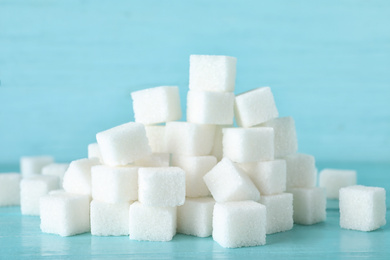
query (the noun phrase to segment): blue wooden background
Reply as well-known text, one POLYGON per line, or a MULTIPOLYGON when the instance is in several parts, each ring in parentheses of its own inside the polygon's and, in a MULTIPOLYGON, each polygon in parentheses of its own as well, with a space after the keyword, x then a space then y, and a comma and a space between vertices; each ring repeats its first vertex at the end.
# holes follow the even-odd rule
POLYGON ((390 162, 390 2, 385 0, 275 1, 233 1, 229 0, 199 1, 152 1, 22 0, 0 0, 0 165, 17 165, 20 155, 51 154, 59 161, 68 161, 86 156, 88 143, 94 142, 97 132, 131 120, 133 116, 130 94, 134 90, 161 85, 176 85, 180 87, 183 110, 188 86, 189 54, 216 54, 236 56, 238 60, 237 69, 236 94, 254 88, 267 85, 271 86, 281 116, 292 115, 296 121, 300 151, 315 155, 318 161, 355 161, 390 162))

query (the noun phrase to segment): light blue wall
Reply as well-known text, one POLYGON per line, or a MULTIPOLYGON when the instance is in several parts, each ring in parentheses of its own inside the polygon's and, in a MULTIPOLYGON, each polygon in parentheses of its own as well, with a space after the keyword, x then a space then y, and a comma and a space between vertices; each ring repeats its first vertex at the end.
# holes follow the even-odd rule
POLYGON ((16 164, 21 155, 53 154, 60 162, 85 157, 87 144, 93 142, 96 132, 133 120, 130 91, 161 85, 179 85, 184 106, 188 83, 189 54, 220 54, 234 56, 238 58, 236 93, 267 85, 272 87, 281 116, 292 115, 296 121, 300 151, 312 154, 320 161, 390 161, 390 2, 357 0, 303 1, 231 1, 227 0, 207 1, 29 1, 1 0, 0 8, 0 164, 16 164))

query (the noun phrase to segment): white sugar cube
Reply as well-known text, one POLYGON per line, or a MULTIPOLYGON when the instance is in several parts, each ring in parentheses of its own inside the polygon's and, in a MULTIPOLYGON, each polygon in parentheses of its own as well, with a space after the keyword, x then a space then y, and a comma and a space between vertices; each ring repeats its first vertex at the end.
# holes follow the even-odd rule
POLYGON ((211 92, 190 90, 187 95, 187 121, 189 122, 201 124, 209 124, 222 125, 233 124, 234 109, 234 105, 235 97, 233 93, 227 92, 211 92))
POLYGON ((155 124, 172 121, 179 120, 182 115, 181 111, 179 89, 175 86, 161 86, 137 91, 130 93, 133 101, 133 106, 135 121, 146 125, 155 124))
POLYGON ((177 208, 177 232, 182 234, 191 235, 199 237, 207 237, 212 235, 212 227, 213 211, 215 200, 208 197, 202 198, 187 198, 184 204, 177 208))
POLYGON ((126 165, 151 154, 151 150, 146 135, 145 125, 138 123, 131 122, 129 123, 123 124, 99 133, 96 136, 104 163, 113 166, 117 166, 126 165))
POLYGON ((274 156, 277 158, 283 157, 297 152, 298 146, 297 138, 294 119, 291 117, 282 117, 280 118, 275 118, 261 124, 260 126, 267 127, 272 127, 274 130, 274 156))
POLYGON ((364 231, 372 231, 377 229, 386 224, 386 193, 385 188, 356 185, 354 186, 345 187, 340 189, 339 199, 340 217, 340 226, 343 228, 364 231))
POLYGON ((212 150, 210 154, 216 157, 218 162, 219 161, 223 158, 223 128, 233 127, 231 126, 233 125, 226 125, 224 126, 216 126, 215 130, 214 143, 212 150))
POLYGON ((36 175, 28 178, 23 178, 20 183, 20 197, 21 213, 24 215, 39 215, 40 211, 39 206, 39 199, 50 191, 53 190, 58 189, 58 176, 50 176, 36 175))
POLYGON ((97 165, 92 167, 91 171, 92 183, 92 198, 103 202, 112 203, 128 202, 134 200, 138 200, 138 167, 113 167, 105 165, 97 165))
POLYGON ((211 125, 196 124, 187 122, 168 122, 166 125, 165 139, 166 143, 167 151, 174 154, 190 155, 194 156, 209 155, 211 151, 214 142, 215 130, 215 126, 211 125))
POLYGON ((98 158, 92 158, 88 159, 82 159, 76 160, 71 162, 64 176, 63 181, 63 187, 65 191, 72 193, 88 195, 91 195, 91 168, 96 165, 99 165, 100 163, 98 158))
POLYGON ((129 235, 129 212, 130 202, 112 203, 101 202, 96 200, 92 200, 90 207, 90 214, 91 234, 98 236, 118 236, 129 235))
POLYGON ((281 193, 283 194, 267 195, 262 195, 260 199, 260 203, 266 206, 267 212, 267 222, 266 233, 269 234, 286 231, 293 228, 293 195, 289 193, 281 193))
POLYGON ((274 133, 272 128, 264 127, 260 127, 256 128, 223 128, 223 156, 226 157, 235 162, 247 162, 266 161, 274 159, 274 133))
POLYGON ((22 177, 21 174, 17 173, 0 173, 0 207, 3 206, 9 206, 20 205, 20 182, 22 177))
POLYGON ((319 177, 319 186, 326 189, 327 198, 334 199, 339 199, 339 192, 340 188, 349 186, 356 185, 357 179, 356 175, 356 171, 352 170, 327 169, 325 169, 320 172, 319 177))
POLYGON ((313 156, 305 154, 293 154, 283 158, 286 162, 287 175, 286 183, 287 189, 295 187, 302 187, 302 188, 306 187, 308 188, 316 186, 317 176, 317 171, 315 165, 315 160, 313 156))
POLYGON ((153 153, 150 155, 145 157, 134 162, 133 165, 137 166, 146 167, 166 167, 170 166, 170 154, 168 153, 153 153))
POLYGON ((41 174, 41 172, 43 167, 54 162, 54 158, 51 156, 25 156, 20 158, 20 164, 21 174, 25 177, 32 176, 36 174, 41 174))
POLYGON ((103 162, 102 157, 98 143, 92 143, 88 145, 88 158, 98 158, 102 164, 103 162))
POLYGON ((311 225, 320 222, 325 221, 326 217, 326 196, 325 189, 318 187, 312 188, 292 188, 287 191, 293 194, 293 217, 294 223, 306 225, 311 225))
POLYGON ((259 190, 260 194, 269 195, 283 193, 286 189, 286 164, 285 160, 277 160, 267 161, 251 163, 240 163, 239 165, 248 175, 259 190))
POLYGON ((130 239, 134 240, 149 241, 170 241, 176 233, 176 220, 177 218, 176 207, 153 207, 144 205, 139 202, 135 202, 130 206, 129 217, 129 229, 130 239))
POLYGON ((278 111, 276 107, 273 95, 269 87, 263 87, 254 89, 236 96, 235 107, 235 116, 238 126, 243 127, 249 127, 257 125, 267 121, 274 118, 278 117, 278 111))
POLYGON ((146 127, 145 125, 146 134, 148 139, 149 145, 150 146, 153 153, 165 153, 167 152, 165 138, 165 126, 157 125, 147 125, 146 127))
POLYGON ((90 214, 89 196, 74 194, 63 192, 57 192, 41 197, 40 202, 40 216, 41 222, 40 227, 43 233, 48 233, 57 234, 61 236, 70 236, 78 234, 85 233, 90 231, 90 214))
POLYGON ((266 207, 259 203, 252 201, 240 201, 238 202, 234 202, 216 203, 214 207, 213 216, 213 231, 212 233, 213 239, 223 247, 230 248, 264 245, 266 242, 266 207))
POLYGON ((194 156, 172 155, 172 166, 176 166, 184 170, 186 174, 185 178, 186 180, 186 197, 201 197, 211 195, 202 177, 207 173, 216 165, 217 161, 214 156, 194 156))
POLYGON ((250 179, 244 172, 241 168, 237 167, 232 161, 227 158, 223 158, 213 169, 206 174, 203 178, 213 197, 217 202, 237 201, 246 200, 251 200, 258 201, 260 198, 260 194, 256 187, 250 179))
POLYGON ((185 172, 181 169, 177 167, 154 167, 144 168, 139 168, 138 182, 139 188, 138 197, 140 202, 147 206, 162 207, 173 207, 183 205, 185 200, 185 172))
POLYGON ((46 166, 42 168, 42 174, 44 175, 48 175, 57 176, 59 179, 59 186, 62 187, 63 178, 65 173, 69 166, 69 164, 67 163, 51 163, 53 164, 46 165, 46 166))
POLYGON ((200 90, 204 91, 225 92, 234 92, 236 73, 236 58, 227 56, 211 55, 190 55, 190 64, 189 87, 190 90, 200 90))

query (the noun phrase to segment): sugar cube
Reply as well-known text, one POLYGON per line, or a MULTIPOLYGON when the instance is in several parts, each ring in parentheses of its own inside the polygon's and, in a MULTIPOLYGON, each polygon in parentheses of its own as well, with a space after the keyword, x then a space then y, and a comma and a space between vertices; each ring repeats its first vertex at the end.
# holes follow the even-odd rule
POLYGON ((181 111, 179 89, 175 86, 161 86, 137 91, 130 93, 133 101, 133 106, 135 121, 146 125, 155 124, 172 121, 180 119, 182 115, 181 111))
POLYGON ((319 177, 319 186, 325 188, 326 190, 327 198, 334 199, 338 199, 339 197, 339 192, 340 188, 346 187, 349 186, 356 185, 356 171, 352 170, 327 169, 325 169, 320 172, 319 177))
POLYGON ((32 176, 36 174, 41 174, 41 172, 43 167, 54 162, 54 158, 51 156, 25 156, 20 158, 20 164, 21 174, 25 177, 32 176))
POLYGON ((147 206, 137 201, 131 204, 129 214, 129 229, 130 239, 135 240, 158 241, 170 241, 176 233, 176 224, 177 216, 176 207, 155 207, 147 206))
POLYGON ((88 158, 98 158, 102 164, 103 162, 102 157, 98 143, 92 143, 88 145, 88 158))
POLYGON ((212 233, 213 239, 223 247, 230 248, 234 248, 248 246, 253 246, 264 245, 266 242, 266 207, 259 203, 252 201, 241 201, 235 202, 216 203, 214 207, 213 216, 213 231, 212 233))
POLYGON ((295 187, 313 187, 316 185, 317 175, 317 171, 315 165, 315 160, 313 156, 305 154, 293 154, 283 158, 286 162, 286 173, 287 178, 286 179, 286 183, 287 189, 295 187))
POLYGON ((227 56, 211 55, 191 55, 190 58, 189 89, 192 90, 213 91, 216 92, 234 92, 236 73, 236 58, 227 56))
POLYGON ((91 168, 92 186, 92 198, 103 202, 112 203, 116 203, 127 202, 138 199, 138 167, 134 167, 130 166, 126 167, 113 167, 105 165, 96 165, 91 168))
POLYGON ((275 233, 289 230, 293 228, 293 195, 289 193, 280 193, 282 194, 268 195, 262 195, 260 199, 260 203, 266 206, 267 212, 266 217, 267 215, 267 221, 266 234, 271 234, 275 233))
POLYGON ((173 207, 183 205, 185 200, 185 172, 181 169, 177 167, 152 167, 144 168, 139 168, 138 183, 139 188, 138 197, 139 202, 147 206, 164 207, 173 207))
POLYGON ((218 162, 219 161, 223 158, 223 128, 233 127, 231 126, 233 125, 226 125, 222 126, 216 126, 215 129, 214 144, 210 154, 216 157, 218 162))
POLYGON ((339 199, 340 219, 340 226, 343 228, 364 231, 372 231, 377 229, 386 224, 386 192, 384 188, 376 187, 371 187, 359 185, 352 186, 344 187, 340 189, 339 199))
POLYGON ((241 168, 237 167, 232 161, 227 158, 223 158, 220 162, 207 173, 203 178, 213 197, 217 202, 237 201, 246 200, 251 200, 258 201, 260 198, 260 194, 256 187, 250 179, 244 172, 241 168))
POLYGON ((50 175, 57 176, 59 180, 59 186, 62 186, 63 178, 64 175, 69 166, 69 164, 67 163, 51 163, 53 164, 46 165, 46 166, 42 168, 42 174, 45 175, 50 175))
POLYGON ((167 152, 165 140, 165 126, 159 125, 149 125, 145 126, 146 133, 148 140, 149 146, 150 146, 153 153, 165 153, 167 152))
POLYGON ((272 128, 266 127, 256 128, 223 128, 223 156, 226 157, 235 162, 247 162, 266 161, 274 159, 274 133, 272 128))
POLYGON ((151 151, 146 134, 145 126, 139 123, 131 122, 129 123, 123 124, 99 133, 96 136, 104 163, 113 166, 117 166, 126 165, 151 154, 151 151))
POLYGON ((20 205, 20 188, 21 174, 17 173, 0 173, 0 207, 3 206, 9 206, 20 205))
POLYGON ((150 155, 145 157, 134 162, 133 165, 137 166, 148 167, 166 167, 170 166, 170 154, 168 153, 153 153, 150 155))

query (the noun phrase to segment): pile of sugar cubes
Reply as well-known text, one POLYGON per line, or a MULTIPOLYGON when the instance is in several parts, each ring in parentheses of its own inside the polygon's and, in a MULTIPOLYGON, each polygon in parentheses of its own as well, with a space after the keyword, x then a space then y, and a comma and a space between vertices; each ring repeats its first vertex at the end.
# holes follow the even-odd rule
POLYGON ((56 163, 51 156, 21 158, 22 180, 19 174, 0 174, 0 205, 21 204, 21 213, 29 215, 41 215, 41 231, 67 236, 88 232, 98 236, 117 236, 128 235, 132 240, 169 241, 177 233, 201 237, 212 236, 221 246, 231 248, 266 244, 266 235, 293 229, 293 223, 311 225, 326 220, 326 198, 340 198, 340 225, 344 228, 368 231, 376 229, 385 224, 386 205, 384 188, 356 186, 356 172, 326 169, 320 173, 320 187, 316 187, 317 173, 314 156, 297 153, 297 137, 293 117, 278 117, 278 112, 270 87, 261 87, 235 96, 236 58, 224 56, 190 55, 189 89, 187 97, 187 122, 179 122, 182 116, 178 86, 164 86, 131 92, 135 121, 111 128, 96 135, 97 143, 88 145, 88 158, 72 161, 69 165, 56 163), (234 127, 234 116, 238 127, 234 127))

